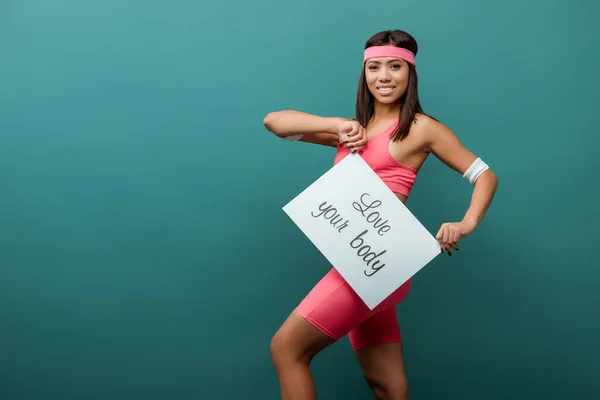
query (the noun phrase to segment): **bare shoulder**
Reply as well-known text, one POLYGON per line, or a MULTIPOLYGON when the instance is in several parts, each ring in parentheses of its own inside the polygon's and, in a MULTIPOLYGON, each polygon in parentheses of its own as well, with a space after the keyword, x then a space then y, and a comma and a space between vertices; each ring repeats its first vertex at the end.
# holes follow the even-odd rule
MULTIPOLYGON (((418 113, 414 127, 416 135, 420 137, 423 150, 434 155, 448 166, 460 173, 464 173, 471 163, 475 160, 476 156, 466 147, 460 141, 456 133, 444 124, 428 116, 418 113)), ((412 134, 413 128, 410 129, 412 134)))
POLYGON ((454 135, 454 133, 444 124, 425 114, 417 113, 415 116, 415 120, 411 127, 410 133, 419 137, 428 147, 435 141, 436 137, 447 135, 454 135))

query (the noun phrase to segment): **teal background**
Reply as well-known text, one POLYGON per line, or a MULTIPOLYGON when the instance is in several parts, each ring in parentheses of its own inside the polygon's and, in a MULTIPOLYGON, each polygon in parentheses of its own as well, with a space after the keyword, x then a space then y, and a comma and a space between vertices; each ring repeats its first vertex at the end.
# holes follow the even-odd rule
MULTIPOLYGON (((398 308, 404 340, 406 364, 412 399, 591 399, 600 397, 600 312, 599 270, 596 255, 598 220, 598 90, 597 3, 567 0, 538 3, 516 1, 312 1, 143 1, 5 0, 0 3, 0 399, 276 399, 279 391, 269 356, 269 340, 284 318, 329 268, 327 261, 282 211, 281 207, 332 166, 333 148, 280 141, 262 127, 262 119, 270 110, 293 109, 324 115, 352 116, 362 49, 367 38, 382 29, 399 28, 411 32, 419 43, 420 94, 425 110, 451 128, 469 148, 491 165, 501 180, 495 201, 476 233, 462 241, 461 251, 454 257, 438 257, 415 277, 412 293, 398 308)), ((443 222, 461 219, 468 206, 472 189, 466 181, 432 157, 423 168, 407 205, 433 234, 443 222)), ((321 399, 371 399, 346 337, 317 357, 313 370, 321 399)))

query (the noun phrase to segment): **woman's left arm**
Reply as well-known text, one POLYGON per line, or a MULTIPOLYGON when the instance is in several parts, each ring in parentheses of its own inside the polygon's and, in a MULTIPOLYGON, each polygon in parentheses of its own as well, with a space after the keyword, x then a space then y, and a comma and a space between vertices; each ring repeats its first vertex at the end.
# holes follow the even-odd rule
POLYGON ((452 256, 452 248, 458 249, 458 241, 463 237, 471 234, 479 225, 490 206, 498 186, 498 178, 489 166, 464 146, 450 129, 441 123, 427 118, 422 126, 426 145, 426 150, 433 154, 445 164, 460 174, 473 185, 473 192, 469 208, 460 222, 443 223, 436 236, 443 251, 445 250, 452 256))

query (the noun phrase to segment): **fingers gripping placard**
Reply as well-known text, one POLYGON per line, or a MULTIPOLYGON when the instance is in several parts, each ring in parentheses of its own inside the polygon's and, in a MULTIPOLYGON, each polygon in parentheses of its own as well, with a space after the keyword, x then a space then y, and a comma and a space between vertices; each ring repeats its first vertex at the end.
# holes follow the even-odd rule
POLYGON ((344 158, 291 201, 283 207, 284 212, 290 217, 318 249, 340 273, 371 310, 375 307, 440 253, 439 243, 384 183, 357 153, 344 158))

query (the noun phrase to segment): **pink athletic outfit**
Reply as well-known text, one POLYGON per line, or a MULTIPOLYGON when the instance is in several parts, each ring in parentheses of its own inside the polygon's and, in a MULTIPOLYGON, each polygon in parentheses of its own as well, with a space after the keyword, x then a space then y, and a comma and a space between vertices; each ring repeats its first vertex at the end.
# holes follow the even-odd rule
MULTIPOLYGON (((297 307, 297 311, 310 323, 336 341, 347 334, 354 350, 378 344, 401 341, 395 306, 408 295, 411 283, 410 279, 400 287, 374 309, 370 310, 338 272, 333 267, 314 287, 297 307)), ((408 196, 417 176, 417 171, 396 161, 389 152, 388 143, 398 123, 397 122, 372 139, 358 153, 392 191, 408 196)), ((334 160, 335 165, 352 151, 339 143, 334 160)))

